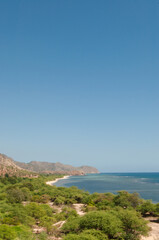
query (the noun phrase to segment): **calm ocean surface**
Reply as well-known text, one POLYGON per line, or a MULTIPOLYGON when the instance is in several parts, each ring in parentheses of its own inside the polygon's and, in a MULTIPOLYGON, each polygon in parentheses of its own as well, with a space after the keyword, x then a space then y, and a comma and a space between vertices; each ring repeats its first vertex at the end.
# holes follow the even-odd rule
POLYGON ((83 189, 90 192, 90 193, 97 192, 101 193, 108 192, 117 193, 117 191, 121 190, 125 190, 131 193, 136 192, 138 192, 142 198, 147 199, 152 199, 153 202, 159 202, 159 173, 103 173, 99 174, 91 174, 84 176, 71 176, 70 178, 56 182, 55 185, 59 187, 65 187, 76 186, 80 189, 83 189))

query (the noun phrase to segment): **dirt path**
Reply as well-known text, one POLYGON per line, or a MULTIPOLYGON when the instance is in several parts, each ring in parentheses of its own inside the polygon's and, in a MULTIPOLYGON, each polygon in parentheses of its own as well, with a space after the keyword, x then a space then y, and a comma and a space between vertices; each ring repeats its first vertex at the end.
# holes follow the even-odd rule
POLYGON ((73 204, 73 206, 77 213, 78 214, 81 216, 85 215, 85 211, 84 213, 82 209, 84 206, 84 204, 73 204))
POLYGON ((61 228, 66 221, 60 221, 54 224, 53 225, 57 227, 59 230, 61 228))
MULTIPOLYGON (((73 204, 73 208, 76 210, 77 214, 80 214, 78 215, 82 216, 86 213, 82 211, 82 206, 83 208, 84 204, 73 204)), ((66 221, 60 221, 54 224, 53 225, 57 227, 59 230, 61 228, 66 221)))
POLYGON ((63 206, 59 206, 55 205, 51 202, 46 203, 53 209, 56 211, 58 212, 56 213, 60 213, 61 212, 63 207, 65 206, 61 205, 63 206))
POLYGON ((46 231, 46 228, 42 227, 40 227, 37 225, 33 225, 32 229, 33 227, 33 233, 38 234, 42 232, 46 231))
POLYGON ((145 219, 150 221, 148 224, 148 225, 151 229, 148 236, 146 237, 142 237, 141 240, 159 240, 159 223, 155 222, 153 222, 157 219, 155 218, 148 218, 150 219, 145 219))

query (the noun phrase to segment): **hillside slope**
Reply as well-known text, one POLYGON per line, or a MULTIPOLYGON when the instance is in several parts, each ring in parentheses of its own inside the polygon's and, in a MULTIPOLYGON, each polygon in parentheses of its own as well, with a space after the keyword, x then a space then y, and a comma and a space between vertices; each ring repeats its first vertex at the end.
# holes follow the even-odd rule
POLYGON ((0 153, 0 176, 5 176, 6 174, 10 176, 14 176, 15 175, 21 177, 30 177, 36 175, 38 174, 36 174, 31 172, 21 168, 21 167, 16 165, 13 159, 5 155, 0 153))

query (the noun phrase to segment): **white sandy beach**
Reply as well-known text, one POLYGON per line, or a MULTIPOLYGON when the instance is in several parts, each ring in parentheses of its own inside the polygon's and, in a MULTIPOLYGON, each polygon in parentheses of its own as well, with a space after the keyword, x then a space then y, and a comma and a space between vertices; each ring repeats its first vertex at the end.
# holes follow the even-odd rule
POLYGON ((62 180, 67 179, 71 176, 69 175, 66 176, 63 176, 65 177, 54 179, 56 180, 46 182, 46 184, 51 185, 51 186, 55 184, 53 183, 56 183, 58 181, 64 179, 62 180))

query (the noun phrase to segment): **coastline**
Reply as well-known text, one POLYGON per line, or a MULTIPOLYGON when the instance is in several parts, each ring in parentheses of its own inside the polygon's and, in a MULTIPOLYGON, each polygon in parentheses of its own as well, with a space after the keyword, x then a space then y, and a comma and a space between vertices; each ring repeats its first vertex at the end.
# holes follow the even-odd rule
POLYGON ((60 180, 68 179, 70 176, 71 175, 68 175, 64 176, 65 177, 54 179, 56 180, 46 182, 46 184, 52 186, 53 185, 60 180))

